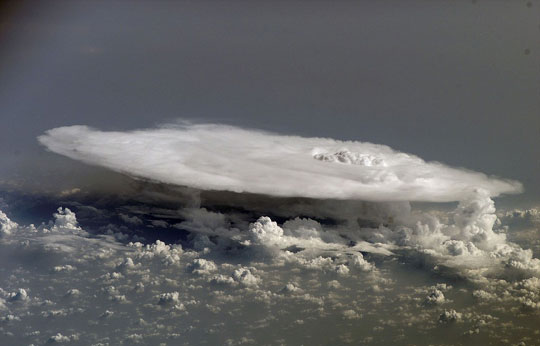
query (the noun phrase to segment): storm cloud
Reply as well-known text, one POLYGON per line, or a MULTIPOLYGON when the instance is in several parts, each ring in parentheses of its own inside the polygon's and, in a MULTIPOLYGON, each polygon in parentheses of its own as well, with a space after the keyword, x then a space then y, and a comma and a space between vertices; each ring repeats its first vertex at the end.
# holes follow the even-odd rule
POLYGON ((440 202, 457 201, 467 198, 479 190, 485 190, 489 196, 494 197, 504 193, 516 193, 522 190, 520 182, 500 179, 464 169, 452 168, 437 162, 427 162, 416 156, 396 151, 387 146, 355 141, 342 141, 325 138, 308 138, 296 136, 287 136, 229 126, 209 124, 199 125, 186 124, 159 128, 125 132, 96 130, 85 126, 73 126, 50 129, 38 139, 50 151, 90 164, 101 166, 136 177, 172 184, 187 186, 205 190, 218 190, 255 193, 285 197, 298 197, 342 199, 356 199, 370 201, 429 201, 440 202))

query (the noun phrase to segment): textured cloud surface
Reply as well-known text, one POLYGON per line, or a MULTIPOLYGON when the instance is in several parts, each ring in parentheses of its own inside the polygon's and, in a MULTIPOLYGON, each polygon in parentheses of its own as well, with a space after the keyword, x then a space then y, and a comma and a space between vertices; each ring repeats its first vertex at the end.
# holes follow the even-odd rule
POLYGON ((521 191, 521 184, 424 160, 375 144, 279 135, 219 125, 187 125, 129 132, 104 132, 81 126, 55 128, 38 138, 50 151, 139 178, 131 198, 128 189, 118 198, 99 196, 94 201, 79 190, 59 196, 75 210, 59 209, 49 224, 22 226, 22 220, 12 221, 0 211, 0 257, 15 258, 13 267, 0 272, 0 278, 11 278, 0 290, 0 311, 6 312, 0 329, 6 341, 25 340, 32 343, 57 342, 108 344, 174 344, 180 337, 185 344, 355 344, 379 345, 413 343, 492 344, 503 339, 517 341, 532 340, 536 335, 540 305, 540 264, 534 244, 537 210, 496 213, 493 196, 521 191), (454 210, 413 210, 409 201, 459 201, 454 210), (509 225, 525 223, 526 232, 513 232, 509 225), (39 269, 25 263, 39 262, 39 269), (332 324, 332 332, 320 327, 332 324), (118 328, 126 333, 110 334, 118 328))
MULTIPOLYGON (((476 345, 530 343, 537 339, 540 305, 539 262, 492 230, 494 207, 488 198, 479 196, 476 200, 463 201, 453 213, 454 224, 446 225, 429 216, 425 224, 420 217, 411 221, 413 226, 382 226, 351 233, 347 227, 321 225, 314 220, 294 218, 279 224, 264 216, 240 229, 232 228, 226 215, 200 210, 187 210, 187 225, 193 234, 182 243, 136 241, 131 229, 103 234, 93 233, 81 226, 74 212, 67 208, 59 208, 52 221, 36 226, 13 221, 0 211, 0 227, 4 232, 0 240, 0 345, 64 343, 74 345, 177 345, 223 344, 228 345, 368 344, 372 345, 431 344, 476 345), (362 234, 392 246, 395 254, 387 255, 358 248, 362 234)), ((131 219, 121 218, 125 223, 133 226, 131 219)))
POLYGON ((464 200, 480 189, 486 191, 492 197, 505 193, 521 192, 521 183, 489 177, 481 173, 452 168, 436 162, 427 162, 414 155, 398 152, 386 146, 362 142, 280 135, 219 125, 185 125, 173 127, 125 132, 108 132, 95 130, 85 126, 74 126, 51 129, 38 138, 50 151, 90 164, 101 166, 136 177, 167 183, 188 186, 206 190, 218 190, 264 194, 273 196, 345 199, 358 199, 370 201, 434 201, 439 202, 464 200))

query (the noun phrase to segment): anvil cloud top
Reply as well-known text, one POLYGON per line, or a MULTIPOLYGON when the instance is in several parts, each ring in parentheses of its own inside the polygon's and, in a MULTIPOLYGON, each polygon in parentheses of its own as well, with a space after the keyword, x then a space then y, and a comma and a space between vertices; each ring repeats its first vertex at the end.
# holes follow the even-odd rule
POLYGON ((264 194, 273 196, 345 199, 359 199, 369 201, 422 201, 445 202, 462 200, 478 190, 483 190, 493 197, 505 193, 519 193, 522 188, 519 182, 489 177, 484 174, 463 169, 452 168, 437 162, 427 162, 416 156, 396 151, 387 146, 355 141, 342 141, 325 138, 308 138, 296 136, 287 136, 229 126, 207 124, 201 125, 188 124, 127 132, 105 132, 82 126, 61 127, 49 130, 38 140, 51 151, 89 164, 101 166, 136 177, 172 184, 183 185, 206 190, 218 190, 264 194))

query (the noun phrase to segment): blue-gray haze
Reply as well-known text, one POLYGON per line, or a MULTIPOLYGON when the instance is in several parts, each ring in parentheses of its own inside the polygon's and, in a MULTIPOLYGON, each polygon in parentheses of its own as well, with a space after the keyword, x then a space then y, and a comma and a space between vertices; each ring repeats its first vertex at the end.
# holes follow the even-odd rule
POLYGON ((45 130, 62 125, 86 124, 105 130, 147 127, 181 118, 199 122, 219 122, 292 134, 359 140, 383 144, 429 159, 522 181, 526 194, 506 201, 538 201, 540 160, 540 67, 538 63, 540 27, 540 4, 533 2, 478 1, 466 2, 419 1, 341 2, 331 4, 323 2, 97 2, 61 1, 43 3, 14 3, 3 11, 0 56, 1 152, 0 177, 45 181, 48 176, 57 176, 59 182, 69 178, 64 171, 53 167, 66 162, 43 152, 34 139, 45 130))
POLYGON ((206 345, 539 345, 540 286, 540 1, 356 1, 329 2, 225 1, 13 1, 0 4, 0 345, 206 345), (291 135, 377 143, 436 162, 426 163, 377 145, 280 136, 291 135), (348 171, 367 189, 361 195, 352 191, 348 171), (329 179, 340 186, 319 186, 315 195, 309 185, 329 179), (525 187, 522 194, 496 196, 495 190, 515 193, 521 184, 525 187), (336 190, 338 199, 328 199, 323 192, 336 190), (347 200, 353 196, 365 196, 365 200, 347 200), (270 136, 250 129, 278 133, 270 136), (52 130, 69 125, 89 125, 52 130), (349 147, 335 150, 330 144, 349 147))

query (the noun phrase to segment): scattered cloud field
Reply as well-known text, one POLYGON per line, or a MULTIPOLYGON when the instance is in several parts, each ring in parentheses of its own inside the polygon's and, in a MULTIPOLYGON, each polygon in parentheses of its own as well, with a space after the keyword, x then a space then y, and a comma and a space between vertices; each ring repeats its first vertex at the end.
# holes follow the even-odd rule
POLYGON ((273 345, 311 343, 322 344, 438 344, 442 345, 477 344, 515 344, 516 339, 534 345, 538 337, 540 298, 539 264, 530 252, 507 240, 506 224, 519 223, 524 233, 538 231, 537 210, 503 212, 498 219, 489 196, 460 203, 450 214, 451 224, 443 223, 441 214, 412 212, 391 224, 368 227, 353 226, 350 220, 331 225, 304 218, 294 218, 279 224, 264 215, 249 223, 236 221, 228 215, 203 208, 182 208, 180 222, 172 225, 170 220, 156 223, 154 215, 136 213, 121 215, 119 224, 110 224, 99 232, 86 231, 80 225, 74 212, 67 208, 59 208, 50 221, 39 225, 19 225, 1 212, 0 256, 2 261, 0 299, 0 338, 3 344, 52 344, 59 343, 89 345, 144 344, 264 344, 273 345), (187 232, 187 239, 178 242, 150 241, 132 231, 144 225, 187 232))

